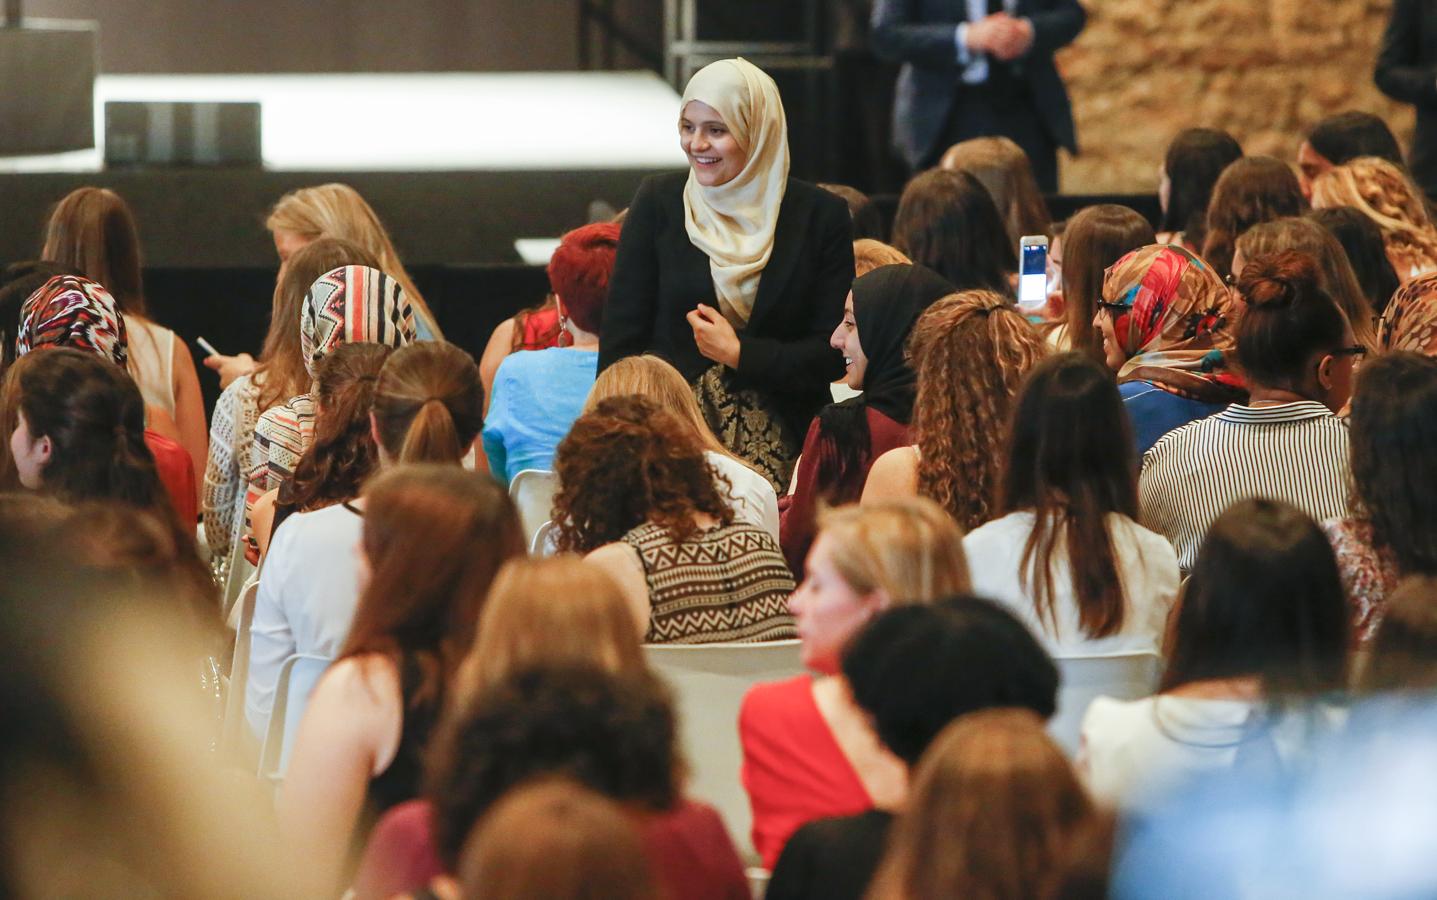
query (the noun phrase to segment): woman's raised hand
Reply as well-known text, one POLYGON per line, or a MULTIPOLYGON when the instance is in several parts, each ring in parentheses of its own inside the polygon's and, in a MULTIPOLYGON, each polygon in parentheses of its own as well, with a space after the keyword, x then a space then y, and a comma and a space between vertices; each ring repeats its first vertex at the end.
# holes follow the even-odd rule
POLYGON ((731 323, 717 310, 705 304, 698 304, 686 317, 693 330, 695 341, 700 353, 706 358, 731 368, 737 369, 740 357, 741 343, 731 323))

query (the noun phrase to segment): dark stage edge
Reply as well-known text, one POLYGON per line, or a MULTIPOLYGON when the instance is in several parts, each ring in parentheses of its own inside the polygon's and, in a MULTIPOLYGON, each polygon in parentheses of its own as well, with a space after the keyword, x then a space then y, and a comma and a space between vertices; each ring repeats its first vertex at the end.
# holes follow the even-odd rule
POLYGON ((0 261, 30 259, 38 252, 43 226, 51 206, 76 186, 93 185, 111 188, 125 197, 137 217, 147 265, 159 268, 262 268, 276 265, 273 245, 262 224, 269 209, 284 193, 301 187, 335 181, 351 185, 369 201, 392 236, 407 266, 513 264, 521 262, 512 244, 519 237, 555 237, 586 222, 589 202, 600 199, 619 209, 626 207, 643 177, 660 169, 555 171, 359 172, 277 172, 247 169, 129 169, 81 173, 0 173, 0 261))

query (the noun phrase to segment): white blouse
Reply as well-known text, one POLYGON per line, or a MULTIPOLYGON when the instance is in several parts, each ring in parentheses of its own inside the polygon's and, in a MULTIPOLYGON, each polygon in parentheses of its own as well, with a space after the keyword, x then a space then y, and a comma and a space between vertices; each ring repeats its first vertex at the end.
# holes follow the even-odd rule
POLYGON ((1133 701, 1121 701, 1102 696, 1092 702, 1083 720, 1077 766, 1097 802, 1126 809, 1140 808, 1161 800, 1166 794, 1199 775, 1240 765, 1284 765, 1299 755, 1316 735, 1342 726, 1342 712, 1328 705, 1300 705, 1281 713, 1270 710, 1266 701, 1189 698, 1164 694, 1133 701))
POLYGON ((1109 513, 1108 523, 1127 606, 1121 631, 1099 639, 1083 635, 1065 547, 1059 541, 1051 558, 1052 594, 1057 628, 1037 614, 1032 593, 1024 589, 1020 569, 1024 548, 1034 526, 1035 513, 1021 510, 985 524, 966 535, 963 542, 975 594, 995 600, 1013 611, 1034 633, 1052 656, 1065 657, 1161 650, 1168 615, 1175 602, 1180 581, 1176 552, 1166 539, 1118 513, 1109 513))
POLYGON ((777 541, 779 536, 779 511, 775 490, 767 478, 737 460, 712 450, 705 452, 706 460, 717 473, 727 478, 732 489, 726 493, 737 520, 765 530, 777 541))

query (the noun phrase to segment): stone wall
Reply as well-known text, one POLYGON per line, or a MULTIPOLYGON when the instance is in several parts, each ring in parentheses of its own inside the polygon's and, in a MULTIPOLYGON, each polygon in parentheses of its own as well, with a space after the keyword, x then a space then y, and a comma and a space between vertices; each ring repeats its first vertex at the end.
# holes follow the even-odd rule
POLYGON ((1385 116, 1404 145, 1411 135, 1412 111, 1383 97, 1372 83, 1372 69, 1391 0, 1087 0, 1089 24, 1077 42, 1058 56, 1073 99, 1082 155, 1063 161, 1063 189, 1069 192, 1152 191, 1167 143, 1182 127, 1205 126, 1227 129, 1248 151, 1292 160, 1306 128, 1327 114, 1357 108, 1385 116))

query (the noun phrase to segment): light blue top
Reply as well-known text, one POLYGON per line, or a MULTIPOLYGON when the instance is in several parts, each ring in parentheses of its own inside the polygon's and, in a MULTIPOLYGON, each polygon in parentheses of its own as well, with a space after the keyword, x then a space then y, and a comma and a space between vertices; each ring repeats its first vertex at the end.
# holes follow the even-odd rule
POLYGON ((492 391, 492 398, 482 434, 483 445, 491 473, 509 483, 518 472, 527 469, 551 470, 555 449, 580 413, 597 376, 598 351, 556 347, 533 351, 519 351, 505 358, 497 371, 492 391))

